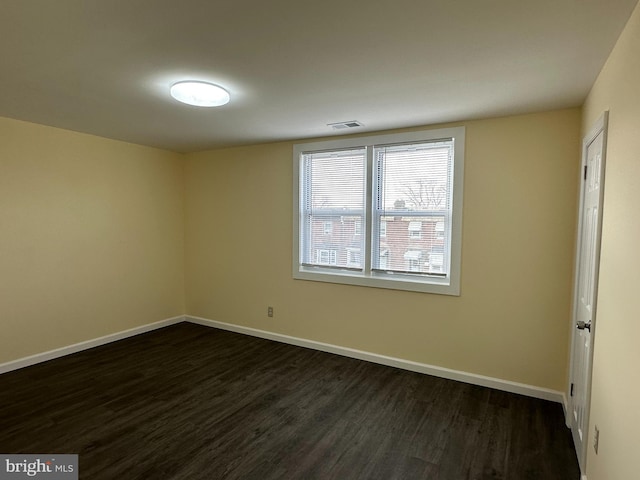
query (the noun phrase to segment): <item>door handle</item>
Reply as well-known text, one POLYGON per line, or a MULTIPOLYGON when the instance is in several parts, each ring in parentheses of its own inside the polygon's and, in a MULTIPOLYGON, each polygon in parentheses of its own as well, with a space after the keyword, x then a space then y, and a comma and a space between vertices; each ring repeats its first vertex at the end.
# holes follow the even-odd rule
POLYGON ((582 330, 586 329, 590 331, 591 327, 591 323, 586 323, 583 321, 578 321, 576 325, 576 328, 580 330, 582 330))

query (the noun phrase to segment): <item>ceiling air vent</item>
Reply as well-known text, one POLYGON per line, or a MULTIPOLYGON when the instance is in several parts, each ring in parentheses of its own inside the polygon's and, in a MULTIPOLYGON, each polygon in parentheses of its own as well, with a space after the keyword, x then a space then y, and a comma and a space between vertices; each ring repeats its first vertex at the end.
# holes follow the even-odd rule
POLYGON ((355 120, 353 121, 340 122, 334 123, 332 123, 326 124, 330 127, 335 130, 339 130, 351 128, 361 127, 364 125, 363 124, 355 120))

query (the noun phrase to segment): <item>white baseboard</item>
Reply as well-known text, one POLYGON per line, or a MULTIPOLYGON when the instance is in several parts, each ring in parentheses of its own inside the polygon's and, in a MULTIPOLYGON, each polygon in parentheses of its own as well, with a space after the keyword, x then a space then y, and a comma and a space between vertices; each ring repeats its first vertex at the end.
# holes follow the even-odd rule
POLYGON ((212 320, 200 317, 186 315, 185 320, 192 323, 221 329, 280 342, 308 348, 407 370, 462 382, 491 388, 555 402, 565 405, 564 394, 558 391, 471 373, 410 361, 359 350, 271 332, 212 320))
POLYGON ((118 332, 94 339, 41 353, 0 364, 0 374, 26 367, 32 365, 50 360, 95 347, 140 334, 185 321, 185 317, 181 315, 130 329, 124 331, 118 332))
POLYGON ((564 393, 553 390, 476 374, 421 363, 340 346, 222 322, 199 317, 186 315, 174 317, 60 348, 0 364, 0 374, 8 372, 126 338, 147 332, 185 321, 193 323, 257 337, 335 354, 425 374, 542 399, 560 403, 563 407, 567 418, 567 400, 564 393))

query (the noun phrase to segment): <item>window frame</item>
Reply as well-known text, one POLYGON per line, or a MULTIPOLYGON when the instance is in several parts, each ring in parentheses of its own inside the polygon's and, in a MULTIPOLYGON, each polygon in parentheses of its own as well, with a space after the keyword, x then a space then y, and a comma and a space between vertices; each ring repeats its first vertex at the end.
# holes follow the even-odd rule
POLYGON ((455 127, 361 137, 337 138, 323 141, 295 144, 293 150, 293 256, 292 274, 294 279, 315 281, 449 295, 460 296, 460 278, 462 246, 462 226, 464 171, 465 127, 455 127), (372 198, 374 185, 374 167, 373 150, 375 146, 394 144, 427 142, 448 139, 454 140, 450 252, 450 266, 448 275, 414 275, 414 274, 372 270, 372 246, 374 235, 380 235, 372 220, 375 216, 372 198), (365 177, 366 181, 365 207, 362 222, 362 235, 364 235, 364 250, 362 253, 363 271, 353 269, 305 265, 301 262, 301 234, 300 230, 302 209, 300 194, 303 188, 301 174, 302 155, 308 153, 366 147, 365 177))

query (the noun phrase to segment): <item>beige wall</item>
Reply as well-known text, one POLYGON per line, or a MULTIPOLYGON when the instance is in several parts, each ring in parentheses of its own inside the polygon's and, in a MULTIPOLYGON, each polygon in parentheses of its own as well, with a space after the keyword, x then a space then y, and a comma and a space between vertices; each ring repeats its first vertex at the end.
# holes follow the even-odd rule
POLYGON ((0 120, 0 363, 98 337, 184 313, 183 248, 183 167, 180 155, 159 150, 4 118, 0 120))
POLYGON ((589 439, 588 444, 587 475, 589 480, 626 480, 640 477, 640 435, 640 384, 638 373, 640 366, 640 305, 637 300, 640 289, 640 6, 637 6, 585 103, 582 131, 587 131, 604 110, 610 110, 603 218, 603 228, 598 305, 595 333, 590 435, 597 424, 600 431, 599 453, 596 455, 589 439))
POLYGON ((0 363, 186 313, 208 318, 435 365, 563 391, 566 379, 573 241, 577 188, 580 109, 467 122, 461 297, 454 297, 293 280, 291 274, 292 212, 292 144, 287 142, 182 155, 13 120, 0 119, 0 225, 0 278, 2 333, 0 340, 0 363), (275 318, 266 317, 266 305, 275 306, 275 318))
POLYGON ((570 322, 571 280, 579 163, 580 109, 573 109, 529 115, 466 122, 466 146, 461 297, 456 297, 292 280, 292 142, 226 149, 187 155, 186 170, 186 253, 187 312, 192 315, 435 365, 558 390, 565 390, 570 322), (268 304, 275 308, 274 319, 265 315, 268 304))

